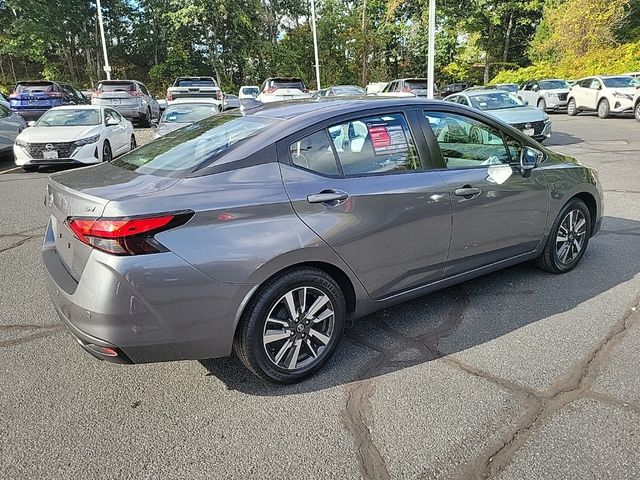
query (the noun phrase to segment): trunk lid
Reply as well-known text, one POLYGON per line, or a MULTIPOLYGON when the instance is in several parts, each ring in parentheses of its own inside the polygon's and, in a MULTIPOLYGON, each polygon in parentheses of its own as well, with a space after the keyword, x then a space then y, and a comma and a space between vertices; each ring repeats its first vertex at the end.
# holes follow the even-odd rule
POLYGON ((174 185, 179 179, 142 175, 106 163, 92 167, 54 174, 50 176, 47 187, 46 206, 50 209, 52 226, 57 254, 64 265, 74 279, 79 281, 93 248, 77 239, 68 226, 69 217, 101 218, 108 203, 114 200, 118 201, 154 193, 174 185))

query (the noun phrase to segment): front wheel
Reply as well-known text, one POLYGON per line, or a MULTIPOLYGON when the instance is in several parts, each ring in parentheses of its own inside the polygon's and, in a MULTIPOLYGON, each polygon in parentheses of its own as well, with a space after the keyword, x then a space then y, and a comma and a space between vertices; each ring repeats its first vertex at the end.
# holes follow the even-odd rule
POLYGON ((634 111, 636 120, 639 122, 640 122, 640 102, 638 102, 635 107, 634 111))
POLYGON ((110 162, 113 158, 112 151, 110 145, 110 144, 106 139, 103 144, 102 155, 102 161, 105 162, 110 162))
POLYGON ((610 114, 610 107, 609 103, 607 99, 603 99, 599 102, 597 112, 599 118, 604 119, 608 118, 610 114))
POLYGON ((536 265, 540 268, 549 272, 558 274, 568 272, 577 266, 583 256, 588 244, 592 221, 589 210, 582 200, 573 199, 561 210, 553 225, 544 249, 540 257, 536 259, 536 265))
POLYGON ((247 306, 234 340, 234 351, 247 368, 260 377, 273 383, 288 384, 298 382, 319 370, 334 352, 344 327, 346 312, 346 306, 343 293, 336 281, 323 271, 312 268, 303 268, 289 271, 267 282, 247 306))
POLYGON ((579 113, 576 104, 575 99, 571 98, 568 103, 567 108, 567 112, 569 116, 575 116, 579 113))
POLYGON ((537 107, 541 110, 546 113, 547 109, 546 102, 544 99, 540 99, 538 102, 537 107))
POLYGON ((145 116, 141 119, 140 124, 141 128, 151 128, 152 126, 152 113, 150 108, 148 108, 145 116))

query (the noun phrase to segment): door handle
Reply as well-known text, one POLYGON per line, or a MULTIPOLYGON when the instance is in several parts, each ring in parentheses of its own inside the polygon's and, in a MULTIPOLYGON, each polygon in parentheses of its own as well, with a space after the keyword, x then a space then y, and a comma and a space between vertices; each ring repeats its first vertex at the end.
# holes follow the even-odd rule
POLYGON ((328 204, 334 206, 347 199, 349 196, 346 192, 334 190, 325 190, 319 193, 310 195, 307 197, 308 203, 323 203, 328 204))
POLYGON ((481 192, 480 188, 469 186, 471 185, 466 185, 461 188, 455 189, 453 193, 457 196, 461 196, 467 199, 471 199, 479 195, 481 192))

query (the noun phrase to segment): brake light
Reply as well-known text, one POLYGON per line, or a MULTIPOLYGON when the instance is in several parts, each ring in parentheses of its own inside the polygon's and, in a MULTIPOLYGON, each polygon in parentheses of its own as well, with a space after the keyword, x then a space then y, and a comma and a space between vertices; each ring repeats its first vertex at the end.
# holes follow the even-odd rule
POLYGON ((411 87, 407 86, 405 86, 401 91, 405 93, 410 93, 414 90, 411 87))
POLYGON ((277 87, 273 86, 274 87, 270 87, 266 89, 265 89, 264 93, 269 94, 274 93, 277 89, 277 87))
POLYGON ((62 98, 63 96, 64 95, 60 92, 50 91, 51 92, 47 92, 47 94, 49 97, 56 98, 62 98))
POLYGON ((14 99, 19 98, 19 94, 16 92, 14 92, 10 94, 9 98, 12 99, 12 98, 14 99))
POLYGON ((144 96, 143 95, 143 93, 139 91, 133 90, 129 90, 128 93, 133 96, 140 97, 144 96))
POLYGON ((167 101, 171 101, 173 100, 171 91, 168 88, 166 95, 166 99, 167 101))
POLYGON ((67 220, 67 225, 79 241, 100 250, 116 255, 135 255, 165 252, 169 250, 154 238, 154 234, 177 227, 186 223, 194 215, 192 211, 177 212, 141 217, 103 218, 71 217, 67 220))
POLYGON ((219 100, 223 100, 223 92, 221 90, 217 90, 216 93, 216 98, 219 100))

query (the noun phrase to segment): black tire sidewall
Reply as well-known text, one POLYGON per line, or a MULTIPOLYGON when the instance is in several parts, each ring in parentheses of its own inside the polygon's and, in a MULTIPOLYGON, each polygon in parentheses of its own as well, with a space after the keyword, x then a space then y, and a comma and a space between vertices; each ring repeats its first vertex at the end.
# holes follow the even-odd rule
POLYGON ((568 272, 576 267, 580 262, 586 251, 590 237, 592 226, 591 214, 585 203, 578 199, 572 199, 561 211, 557 217, 550 234, 549 242, 551 242, 551 258, 554 268, 560 273, 568 272), (561 262, 558 257, 555 243, 561 223, 565 217, 571 210, 580 210, 586 219, 585 238, 583 246, 577 257, 568 265, 561 262))
POLYGON ((263 378, 276 383, 294 383, 308 377, 321 368, 332 355, 339 342, 344 327, 346 316, 346 305, 343 293, 337 283, 324 272, 313 269, 303 269, 290 271, 271 280, 261 288, 247 308, 236 336, 236 346, 242 350, 241 358, 247 367, 263 378), (334 315, 335 321, 333 334, 320 362, 309 366, 294 373, 274 365, 269 359, 263 347, 262 340, 263 331, 267 316, 274 304, 288 291, 301 286, 307 286, 317 288, 330 297, 334 307, 334 315))
POLYGON ((576 104, 574 98, 570 99, 567 105, 568 110, 567 111, 568 115, 573 116, 577 115, 578 112, 576 104), (573 103, 573 109, 571 106, 573 103))
POLYGON ((639 123, 640 121, 640 102, 638 102, 635 107, 634 112, 635 118, 639 123))
POLYGON ((113 153, 111 149, 110 144, 107 140, 103 143, 102 152, 102 162, 110 161, 113 160, 113 153), (108 160, 105 158, 105 154, 108 149, 110 158, 108 160))
POLYGON ((546 109, 547 109, 546 105, 546 101, 543 99, 539 99, 538 102, 537 106, 544 112, 546 113, 546 109))
POLYGON ((130 151, 136 148, 137 148, 137 142, 135 136, 136 135, 132 135, 130 141, 130 151))

